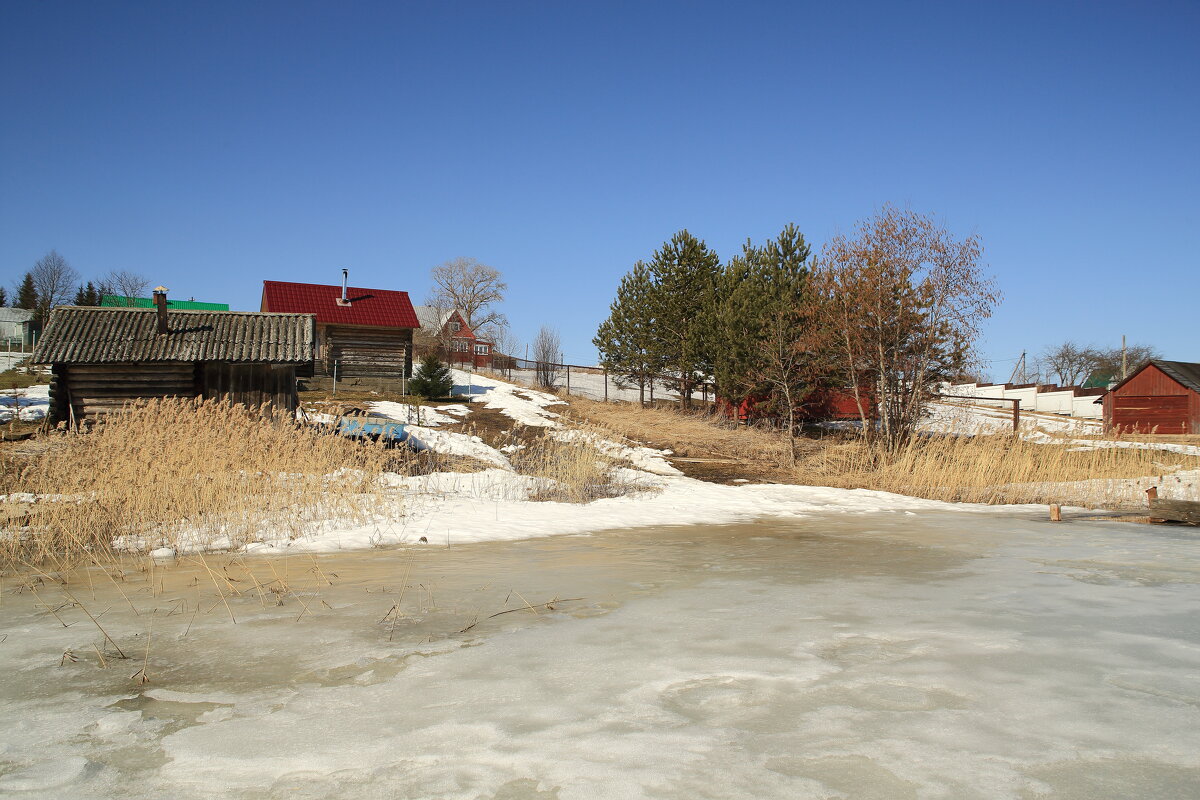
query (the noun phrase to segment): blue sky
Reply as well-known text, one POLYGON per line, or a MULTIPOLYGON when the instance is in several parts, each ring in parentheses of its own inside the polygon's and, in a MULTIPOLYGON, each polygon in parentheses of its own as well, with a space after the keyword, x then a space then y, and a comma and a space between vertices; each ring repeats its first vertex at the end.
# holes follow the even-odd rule
POLYGON ((7 3, 0 7, 0 281, 9 288, 45 251, 56 247, 86 277, 129 268, 183 296, 257 309, 263 279, 338 283, 343 265, 357 285, 428 292, 428 268, 451 257, 470 256, 503 270, 511 288, 505 308, 522 342, 545 323, 559 328, 570 361, 594 361, 591 340, 622 274, 684 226, 728 258, 747 236, 760 241, 795 221, 816 246, 888 201, 936 216, 958 234, 978 234, 1006 299, 985 330, 982 351, 1001 380, 1018 354, 1068 338, 1113 346, 1122 336, 1158 345, 1168 358, 1200 361, 1200 3, 517 3, 205 3, 7 3))

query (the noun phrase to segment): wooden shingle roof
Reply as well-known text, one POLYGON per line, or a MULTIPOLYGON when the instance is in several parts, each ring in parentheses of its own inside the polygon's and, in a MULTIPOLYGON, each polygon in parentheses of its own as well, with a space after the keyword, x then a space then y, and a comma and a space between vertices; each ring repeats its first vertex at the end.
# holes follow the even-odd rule
POLYGON ((157 313, 154 309, 86 307, 60 307, 53 310, 31 360, 36 364, 216 361, 251 363, 301 364, 312 361, 315 324, 312 314, 198 311, 169 311, 167 315, 167 334, 157 333, 157 313))

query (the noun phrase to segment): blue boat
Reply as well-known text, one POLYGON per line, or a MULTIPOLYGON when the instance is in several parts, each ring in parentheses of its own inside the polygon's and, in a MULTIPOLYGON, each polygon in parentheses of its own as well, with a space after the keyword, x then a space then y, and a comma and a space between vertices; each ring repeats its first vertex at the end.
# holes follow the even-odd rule
POLYGON ((351 438, 381 440, 389 444, 397 444, 408 441, 409 435, 406 424, 385 418, 360 416, 340 417, 337 426, 336 434, 351 438))

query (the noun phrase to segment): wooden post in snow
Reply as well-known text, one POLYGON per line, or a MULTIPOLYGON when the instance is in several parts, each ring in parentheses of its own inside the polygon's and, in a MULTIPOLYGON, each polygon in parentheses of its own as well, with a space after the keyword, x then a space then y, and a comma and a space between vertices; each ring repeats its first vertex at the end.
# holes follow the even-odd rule
POLYGON ((1062 521, 1061 512, 1061 508, 1059 504, 1050 504, 1050 520, 1053 521, 1058 522, 1062 521))

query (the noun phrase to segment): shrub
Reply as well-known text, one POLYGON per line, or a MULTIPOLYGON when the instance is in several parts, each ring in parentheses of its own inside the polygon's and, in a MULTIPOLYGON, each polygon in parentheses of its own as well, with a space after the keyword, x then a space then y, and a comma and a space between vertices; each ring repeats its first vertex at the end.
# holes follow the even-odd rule
POLYGON ((427 399, 449 397, 453 391, 453 381, 449 367, 444 364, 434 355, 424 357, 409 384, 410 393, 427 399))

